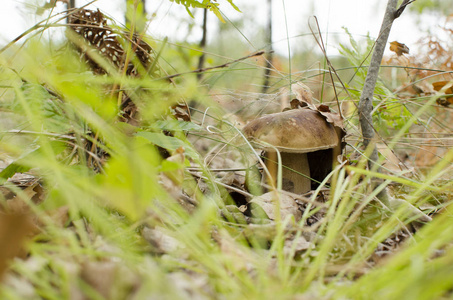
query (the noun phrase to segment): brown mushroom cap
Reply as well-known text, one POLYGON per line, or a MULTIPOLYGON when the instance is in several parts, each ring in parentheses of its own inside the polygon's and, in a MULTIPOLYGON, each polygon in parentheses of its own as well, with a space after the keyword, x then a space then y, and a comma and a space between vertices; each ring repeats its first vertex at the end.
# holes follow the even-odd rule
MULTIPOLYGON (((280 152, 299 153, 306 153, 336 147, 340 141, 333 125, 317 112, 310 109, 294 109, 286 111, 263 116, 248 123, 243 130, 244 134, 249 138, 258 142, 262 142, 270 144, 276 147, 280 152)), ((273 149, 269 147, 264 147, 266 151, 272 151, 273 149)))

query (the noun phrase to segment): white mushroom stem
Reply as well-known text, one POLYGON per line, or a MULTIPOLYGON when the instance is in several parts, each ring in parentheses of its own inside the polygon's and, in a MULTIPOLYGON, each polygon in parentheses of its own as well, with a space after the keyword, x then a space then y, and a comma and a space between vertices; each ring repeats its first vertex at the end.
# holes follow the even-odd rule
MULTIPOLYGON (((310 170, 306 153, 291 153, 281 152, 282 170, 282 189, 291 192, 298 194, 303 194, 311 190, 310 170)), ((277 160, 275 152, 269 152, 265 155, 267 159, 266 164, 273 178, 276 187, 277 171, 277 160)), ((267 179, 267 176, 263 176, 264 179, 267 179)))

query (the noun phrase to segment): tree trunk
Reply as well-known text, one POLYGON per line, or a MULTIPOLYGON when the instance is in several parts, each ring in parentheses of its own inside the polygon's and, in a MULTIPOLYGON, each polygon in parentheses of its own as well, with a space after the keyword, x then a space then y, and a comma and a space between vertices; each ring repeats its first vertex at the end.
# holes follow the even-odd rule
MULTIPOLYGON (((198 65, 198 69, 202 69, 204 66, 205 59, 205 55, 204 51, 206 46, 207 36, 207 10, 205 7, 203 14, 202 36, 199 46, 201 50, 202 51, 203 51, 199 59, 198 65)), ((198 73, 197 74, 197 78, 200 82, 204 74, 202 72, 198 73)))

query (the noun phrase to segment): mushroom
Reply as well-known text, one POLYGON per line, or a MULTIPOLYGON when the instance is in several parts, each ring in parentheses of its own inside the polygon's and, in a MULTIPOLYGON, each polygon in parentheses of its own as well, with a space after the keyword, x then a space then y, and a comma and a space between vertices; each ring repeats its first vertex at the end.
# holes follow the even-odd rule
MULTIPOLYGON (((263 116, 248 123, 243 129, 244 134, 252 141, 257 143, 266 153, 266 165, 268 168, 275 169, 276 159, 269 159, 273 156, 276 157, 275 153, 275 149, 279 150, 282 160, 282 177, 283 189, 287 191, 302 194, 307 192, 311 189, 310 168, 307 153, 319 151, 333 148, 339 145, 340 139, 334 127, 331 123, 327 122, 325 117, 318 112, 307 108, 302 109, 295 109, 263 116)), ((327 159, 332 161, 332 151, 329 151, 329 157, 325 158, 319 155, 315 156, 320 160, 327 159)), ((313 165, 318 162, 312 162, 313 165)))

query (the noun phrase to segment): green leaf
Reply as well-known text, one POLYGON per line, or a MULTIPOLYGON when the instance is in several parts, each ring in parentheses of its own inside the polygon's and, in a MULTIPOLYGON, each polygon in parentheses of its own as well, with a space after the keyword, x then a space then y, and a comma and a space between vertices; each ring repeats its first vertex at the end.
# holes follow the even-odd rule
POLYGON ((165 192, 158 183, 158 178, 157 171, 160 164, 160 158, 156 150, 146 144, 136 141, 132 143, 131 151, 118 155, 113 156, 105 165, 105 174, 101 174, 97 177, 104 191, 99 195, 102 200, 111 207, 119 211, 131 220, 135 221, 141 218, 152 204, 152 199, 165 197, 165 192))
POLYGON ((179 170, 183 168, 185 164, 181 163, 167 160, 163 160, 161 164, 161 166, 160 171, 165 172, 169 172, 179 170))
POLYGON ((233 8, 237 11, 242 13, 240 9, 234 4, 232 0, 227 0, 233 8))
POLYGON ((28 171, 32 168, 30 166, 26 166, 19 163, 14 162, 10 164, 4 169, 0 172, 0 184, 2 184, 8 179, 12 177, 17 173, 23 173, 28 171))
MULTIPOLYGON (((185 6, 187 11, 192 18, 193 18, 193 16, 189 9, 189 7, 200 8, 204 8, 208 9, 214 13, 219 19, 221 22, 225 23, 225 22, 218 8, 218 3, 214 2, 211 0, 205 0, 202 2, 200 2, 196 0, 170 0, 171 2, 175 2, 175 3, 184 5, 185 6)), ((228 2, 236 11, 241 12, 237 6, 233 3, 233 0, 227 0, 228 2)))
MULTIPOLYGON (((23 154, 16 160, 10 164, 4 169, 0 173, 0 184, 2 184, 17 173, 23 173, 28 171, 35 166, 33 166, 32 162, 40 157, 43 153, 42 149, 39 147, 28 151, 23 154)), ((49 143, 54 151, 54 155, 57 155, 64 151, 66 147, 65 143, 57 141, 53 141, 49 143)))
POLYGON ((162 133, 150 132, 139 132, 135 135, 138 137, 141 137, 147 140, 153 144, 168 150, 172 152, 182 147, 184 148, 185 154, 194 159, 199 159, 199 155, 192 147, 189 143, 183 141, 177 138, 171 136, 167 136, 162 133))
POLYGON ((226 23, 225 22, 222 16, 221 15, 219 10, 218 7, 213 5, 214 6, 212 6, 209 8, 218 18, 222 23, 226 23))

